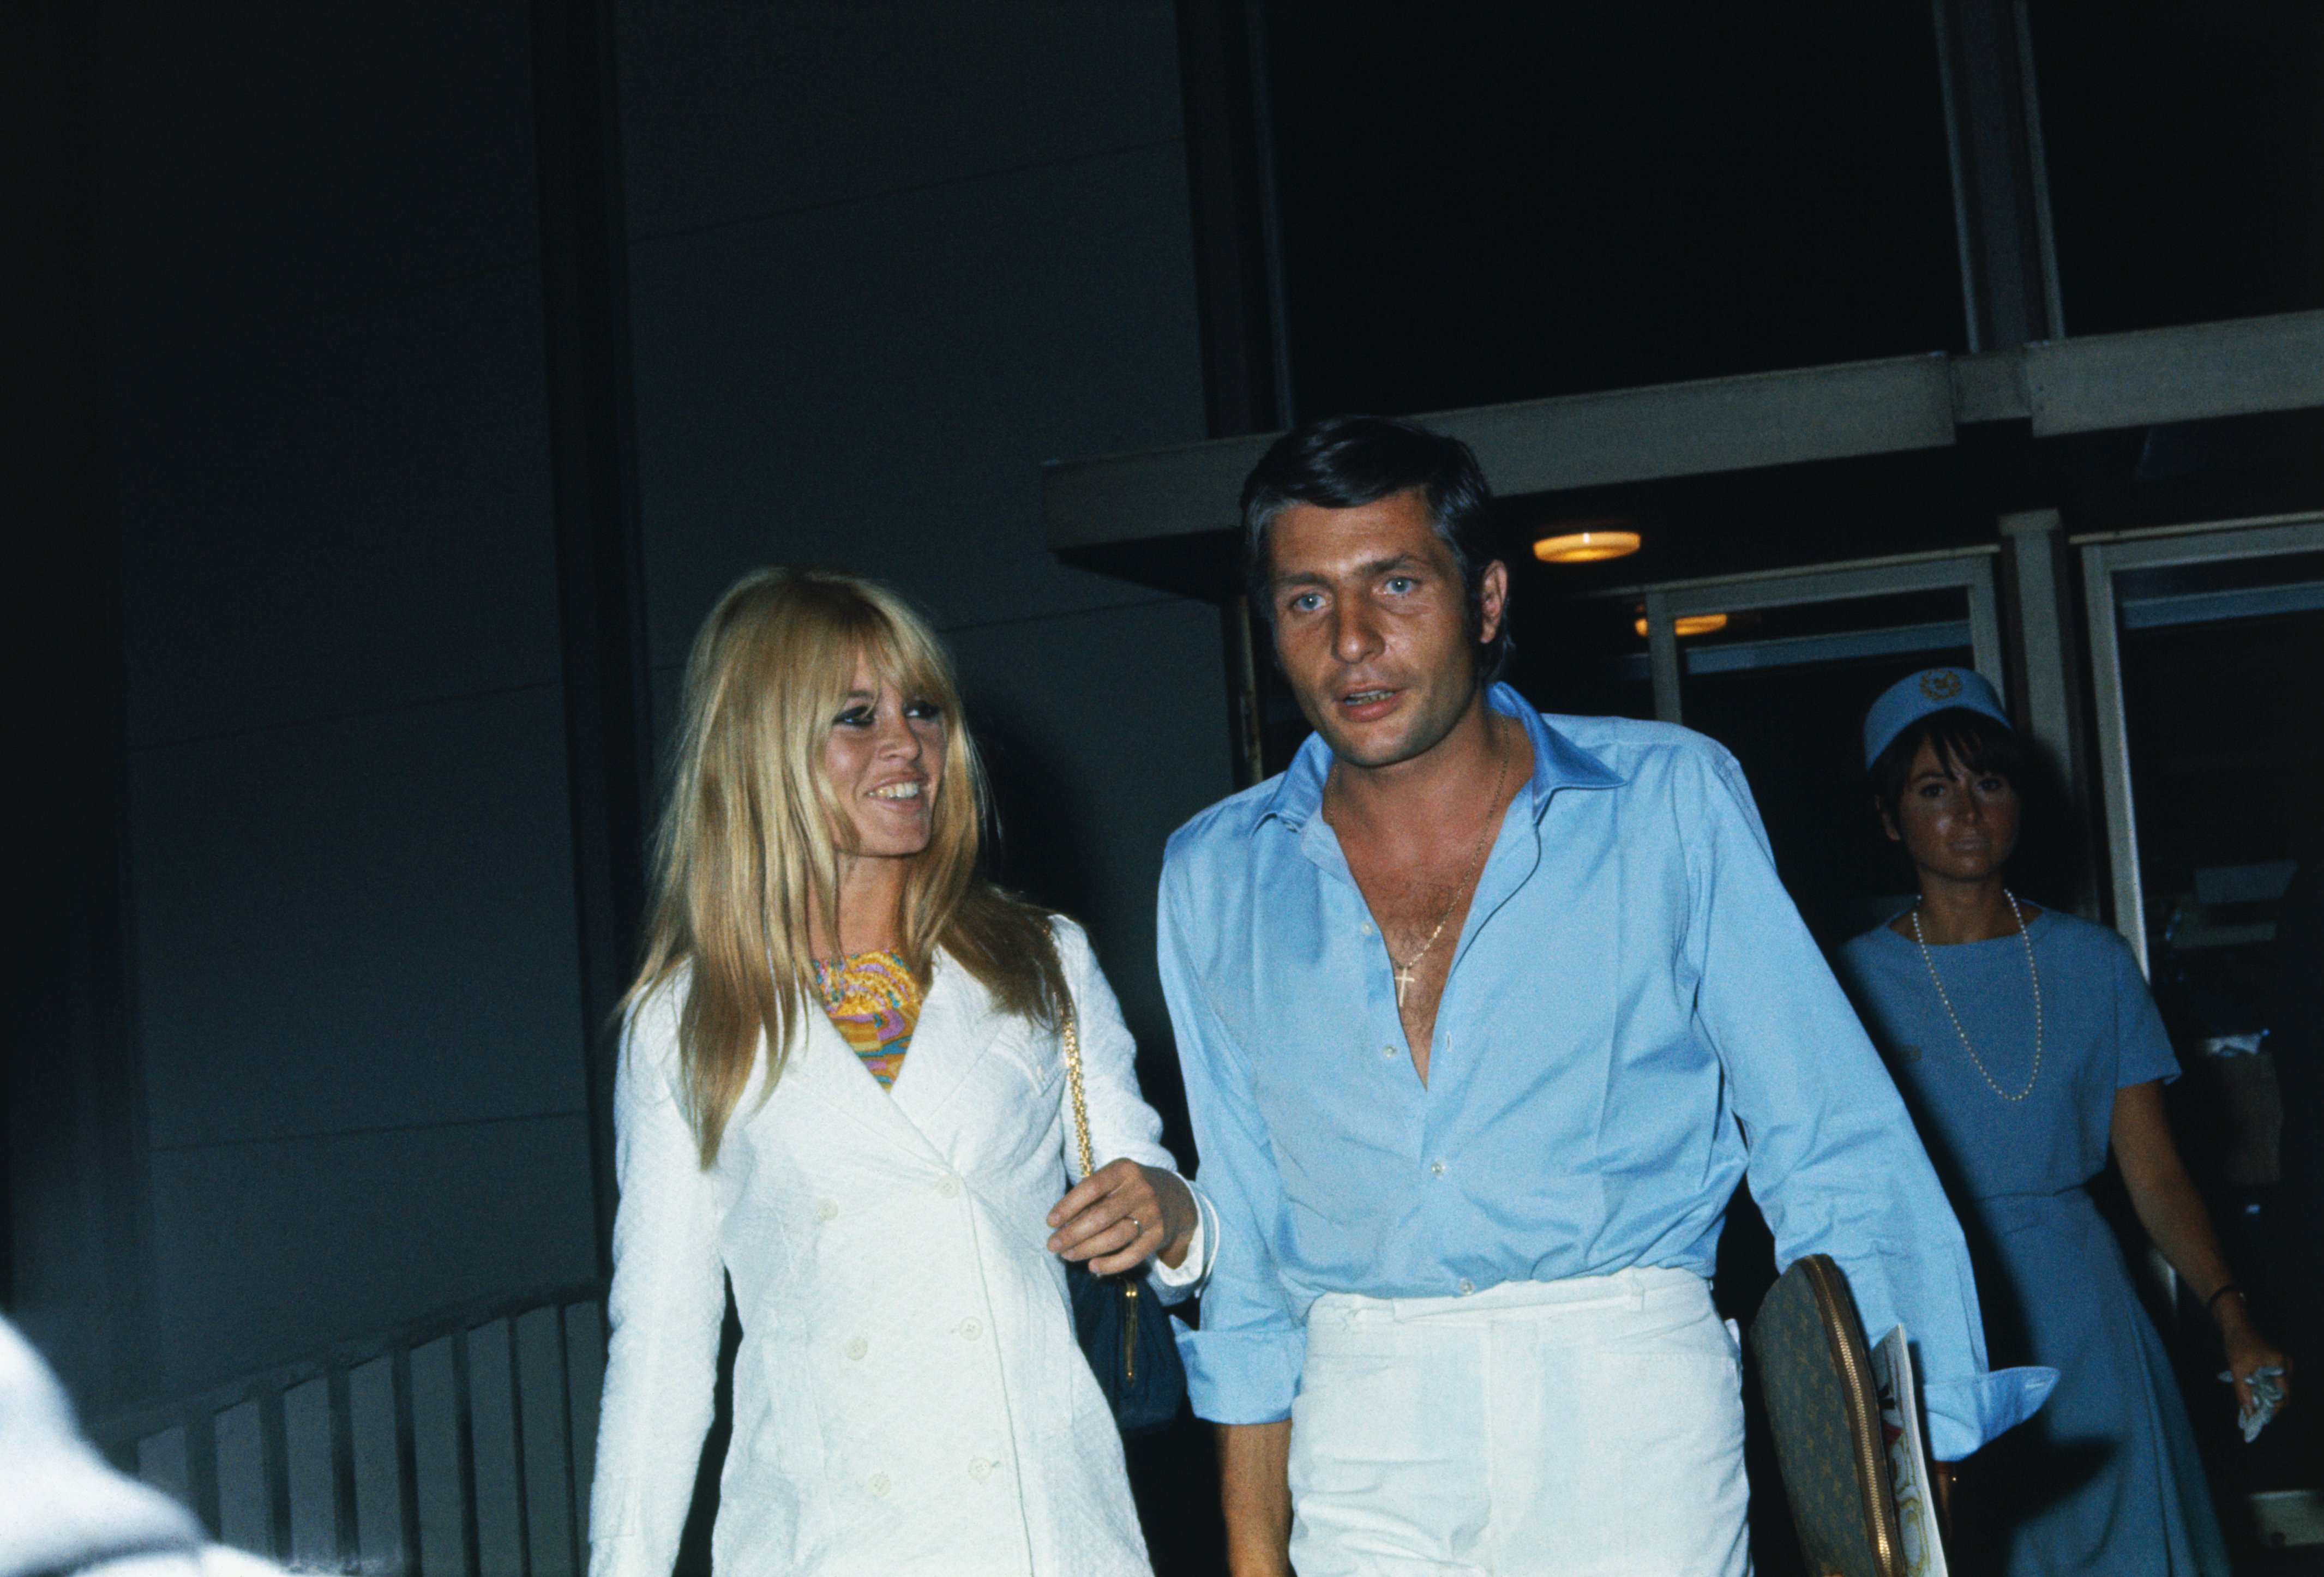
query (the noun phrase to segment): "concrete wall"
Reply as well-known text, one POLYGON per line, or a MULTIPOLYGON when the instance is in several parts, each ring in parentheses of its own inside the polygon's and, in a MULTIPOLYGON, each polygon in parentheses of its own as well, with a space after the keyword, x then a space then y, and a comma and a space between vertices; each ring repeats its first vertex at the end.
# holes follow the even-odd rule
POLYGON ((115 328, 116 482, 125 619, 136 1002, 152 1185, 153 1323, 163 1392, 194 1387, 484 1295, 594 1272, 549 504, 525 13, 519 0, 363 0, 331 5, 117 0, 108 9, 106 159, 115 328))
MULTIPOLYGON (((587 1277, 595 1268, 558 639, 526 18, 521 0, 355 0, 323 7, 251 0, 112 0, 106 12, 105 138, 117 509, 124 612, 138 1123, 150 1185, 152 1389, 174 1395, 487 1294, 587 1277)), ((950 632, 1002 794, 1010 878, 1088 920, 1170 1102, 1167 1029, 1150 962, 1153 880, 1167 830, 1229 787, 1216 612, 1057 567, 1041 543, 1039 461, 1201 437, 1201 389, 1169 5, 865 4, 636 4, 622 14, 639 424, 654 657, 665 704, 695 623, 736 573, 768 560, 837 561, 888 578, 950 632)))
POLYGON ((745 568, 768 562, 830 562, 879 576, 911 595, 950 634, 1001 792, 1010 879, 1085 919, 1148 1054, 1168 1045, 1152 960, 1152 901, 1162 840, 1180 820, 1230 788, 1217 612, 1058 566, 1044 548, 1038 512, 1039 461, 1202 438, 1202 390, 1171 6, 1160 0, 862 0, 822 5, 633 0, 620 14, 641 473, 654 654, 666 721, 687 644, 718 593, 745 568))

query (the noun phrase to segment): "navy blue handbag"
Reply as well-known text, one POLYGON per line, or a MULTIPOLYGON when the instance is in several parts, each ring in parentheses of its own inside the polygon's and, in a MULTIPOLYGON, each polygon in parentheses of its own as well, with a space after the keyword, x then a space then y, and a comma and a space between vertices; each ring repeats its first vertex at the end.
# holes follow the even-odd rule
MULTIPOLYGON (((1078 1263, 1067 1262, 1068 1292, 1077 1338, 1121 1433, 1130 1436, 1162 1429, 1176 1418, 1185 1396, 1185 1376, 1167 1312, 1150 1281, 1139 1275, 1098 1276, 1078 1263)), ((1069 1006, 1062 1030, 1082 1177, 1089 1176, 1094 1168, 1086 1110, 1077 1027, 1069 1006)))

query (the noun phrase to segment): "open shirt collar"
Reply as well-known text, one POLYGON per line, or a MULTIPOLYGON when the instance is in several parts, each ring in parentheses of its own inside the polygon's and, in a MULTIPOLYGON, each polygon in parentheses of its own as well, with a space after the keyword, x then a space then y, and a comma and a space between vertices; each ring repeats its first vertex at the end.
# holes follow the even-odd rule
MULTIPOLYGON (((1496 682, 1487 692, 1487 704, 1494 710, 1517 719, 1526 730, 1534 751, 1530 786, 1532 816, 1537 822, 1556 790, 1564 787, 1607 788, 1621 786, 1624 777, 1553 727, 1508 684, 1496 682)), ((1252 829, 1274 820, 1296 834, 1316 815, 1332 761, 1331 750, 1320 733, 1310 733, 1280 779, 1252 829)))

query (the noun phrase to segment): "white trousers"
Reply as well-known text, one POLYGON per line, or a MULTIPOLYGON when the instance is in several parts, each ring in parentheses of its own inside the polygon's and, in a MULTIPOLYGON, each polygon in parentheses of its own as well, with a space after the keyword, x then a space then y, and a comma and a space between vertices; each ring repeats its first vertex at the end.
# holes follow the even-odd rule
POLYGON ((1745 1577, 1749 1569, 1738 1351, 1702 1277, 1685 1270, 1631 1268, 1609 1277, 1504 1285, 1469 1296, 1387 1300, 1333 1293, 1312 1307, 1301 1388, 1294 1406, 1289 1472, 1295 1511, 1290 1555, 1300 1577, 1409 1577, 1449 1573, 1609 1577, 1745 1577))

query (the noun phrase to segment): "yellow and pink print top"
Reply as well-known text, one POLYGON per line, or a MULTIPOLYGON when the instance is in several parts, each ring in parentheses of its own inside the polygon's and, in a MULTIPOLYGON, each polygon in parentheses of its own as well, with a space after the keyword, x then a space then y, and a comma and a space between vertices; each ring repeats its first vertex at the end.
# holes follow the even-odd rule
POLYGON ((833 962, 815 961, 815 973, 827 1017, 883 1089, 891 1087, 907 1053, 921 1005, 921 990, 903 958, 893 951, 881 950, 848 955, 833 962))

